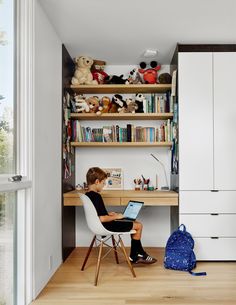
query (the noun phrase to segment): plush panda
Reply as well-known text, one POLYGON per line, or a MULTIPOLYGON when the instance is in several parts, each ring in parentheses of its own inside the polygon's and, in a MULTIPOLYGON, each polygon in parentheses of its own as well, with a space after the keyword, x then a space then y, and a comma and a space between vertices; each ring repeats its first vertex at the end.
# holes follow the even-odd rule
POLYGON ((138 110, 137 108, 136 113, 144 113, 144 104, 146 107, 146 100, 145 96, 141 93, 137 93, 135 96, 135 101, 138 106, 138 110))

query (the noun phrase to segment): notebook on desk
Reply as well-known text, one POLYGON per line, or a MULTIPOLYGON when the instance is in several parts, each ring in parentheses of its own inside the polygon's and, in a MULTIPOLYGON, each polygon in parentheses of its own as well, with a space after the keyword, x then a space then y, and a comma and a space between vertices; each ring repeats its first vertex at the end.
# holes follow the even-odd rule
POLYGON ((145 202, 137 201, 130 200, 127 205, 123 213, 124 217, 121 221, 124 220, 135 221, 144 203, 145 202))

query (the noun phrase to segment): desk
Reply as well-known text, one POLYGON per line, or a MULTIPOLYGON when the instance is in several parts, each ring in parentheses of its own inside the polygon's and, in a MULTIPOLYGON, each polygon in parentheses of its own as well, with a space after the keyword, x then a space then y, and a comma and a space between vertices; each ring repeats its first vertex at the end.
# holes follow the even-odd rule
MULTIPOLYGON (((111 206, 127 205, 128 201, 131 200, 144 201, 144 205, 149 206, 178 206, 178 193, 171 191, 145 191, 123 190, 105 190, 100 193, 103 199, 105 204, 111 206)), ((80 191, 74 190, 64 194, 64 206, 82 206, 82 203, 80 199, 80 194, 86 191, 80 191)))

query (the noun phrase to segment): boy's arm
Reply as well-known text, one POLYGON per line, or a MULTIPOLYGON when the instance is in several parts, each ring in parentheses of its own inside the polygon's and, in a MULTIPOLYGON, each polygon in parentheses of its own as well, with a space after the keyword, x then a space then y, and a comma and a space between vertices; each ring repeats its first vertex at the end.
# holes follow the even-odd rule
POLYGON ((115 220, 124 218, 123 214, 119 213, 113 213, 115 212, 109 214, 112 214, 110 215, 99 216, 101 222, 109 222, 115 220))

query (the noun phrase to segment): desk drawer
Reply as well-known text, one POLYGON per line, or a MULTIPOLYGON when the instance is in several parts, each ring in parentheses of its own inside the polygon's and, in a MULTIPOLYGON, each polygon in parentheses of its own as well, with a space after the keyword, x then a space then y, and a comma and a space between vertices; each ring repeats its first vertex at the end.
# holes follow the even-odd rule
POLYGON ((180 222, 186 225, 187 230, 191 233, 193 237, 236 237, 236 214, 226 214, 212 215, 208 214, 204 215, 199 215, 193 214, 195 215, 180 215, 180 222))
POLYGON ((141 197, 123 197, 125 198, 121 198, 121 205, 127 205, 127 204, 130 200, 139 201, 143 201, 145 206, 178 206, 178 198, 159 198, 141 197))
POLYGON ((180 213, 236 213, 236 191, 221 191, 217 192, 205 191, 180 191, 179 197, 180 213))
POLYGON ((64 200, 64 206, 82 206, 82 202, 79 197, 65 197, 64 200))
POLYGON ((109 197, 105 198, 107 197, 103 197, 103 202, 104 200, 105 205, 112 206, 119 206, 121 203, 120 198, 109 197))
POLYGON ((216 239, 208 238, 194 238, 195 244, 194 251, 196 255, 197 260, 236 260, 236 238, 220 238, 216 239))

